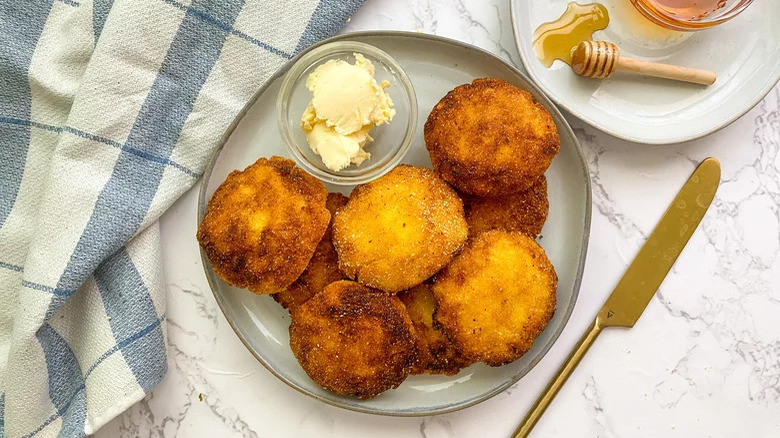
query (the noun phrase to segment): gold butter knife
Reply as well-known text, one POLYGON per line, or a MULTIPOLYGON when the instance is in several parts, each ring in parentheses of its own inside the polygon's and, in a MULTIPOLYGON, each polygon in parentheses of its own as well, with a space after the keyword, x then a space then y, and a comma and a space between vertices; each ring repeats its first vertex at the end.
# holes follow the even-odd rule
POLYGON ((675 198, 599 312, 594 321, 586 331, 555 376, 548 385, 515 432, 512 438, 523 438, 527 436, 602 330, 607 327, 621 327, 632 328, 637 321, 697 227, 712 201, 720 181, 720 164, 715 158, 706 158, 697 168, 675 198))

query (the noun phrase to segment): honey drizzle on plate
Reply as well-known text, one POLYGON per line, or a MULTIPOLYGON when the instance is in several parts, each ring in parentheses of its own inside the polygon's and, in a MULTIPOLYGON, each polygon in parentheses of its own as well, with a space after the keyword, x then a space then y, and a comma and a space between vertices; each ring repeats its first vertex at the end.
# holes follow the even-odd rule
POLYGON ((541 24, 533 34, 533 46, 535 54, 546 67, 550 67, 555 59, 559 59, 567 64, 571 65, 571 56, 574 49, 580 41, 591 40, 594 32, 605 29, 609 23, 609 16, 607 10, 603 5, 596 3, 581 5, 571 1, 563 14, 556 20, 541 24))

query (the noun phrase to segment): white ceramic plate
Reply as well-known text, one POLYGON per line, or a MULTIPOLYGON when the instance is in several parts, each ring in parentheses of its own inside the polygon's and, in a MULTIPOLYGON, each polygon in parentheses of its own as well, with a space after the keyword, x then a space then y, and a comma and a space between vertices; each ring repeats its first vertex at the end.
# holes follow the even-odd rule
POLYGON ((567 65, 557 60, 550 69, 544 67, 534 54, 532 43, 533 31, 542 23, 558 18, 571 0, 511 0, 511 13, 517 46, 528 74, 549 97, 577 117, 599 129, 618 137, 635 142, 651 144, 677 143, 701 137, 728 125, 756 105, 780 79, 780 0, 757 0, 740 15, 730 21, 710 29, 692 33, 673 32, 654 25, 638 14, 628 0, 595 0, 607 6, 611 20, 608 28, 595 34, 594 38, 613 42, 620 47, 620 55, 715 71, 718 77, 716 83, 708 87, 621 73, 605 80, 588 79, 575 75, 567 65))
MULTIPOLYGON (((560 152, 547 172, 550 207, 549 218, 544 227, 541 243, 555 266, 559 279, 555 316, 527 354, 517 361, 506 366, 493 368, 478 364, 468 367, 455 376, 410 376, 399 388, 387 391, 376 398, 364 400, 338 396, 322 389, 304 373, 289 348, 289 314, 269 296, 260 296, 229 286, 215 275, 204 255, 203 262, 208 279, 217 301, 228 321, 246 346, 271 372, 297 390, 330 404, 362 412, 390 415, 427 415, 451 411, 478 403, 502 391, 528 372, 543 356, 560 334, 575 304, 585 258, 590 222, 591 195, 587 166, 572 130, 555 107, 536 87, 515 68, 486 52, 454 41, 411 33, 383 33, 350 34, 329 40, 355 40, 375 45, 395 58, 409 76, 417 92, 420 118, 414 141, 403 162, 431 166, 422 137, 422 126, 433 105, 451 89, 479 77, 499 77, 531 92, 551 113, 557 125, 561 141, 560 152)), ((226 134, 205 175, 199 198, 198 221, 202 220, 207 202, 230 171, 244 168, 262 156, 287 155, 277 128, 275 103, 281 79, 289 64, 256 94, 226 134)), ((330 186, 329 191, 349 192, 353 188, 330 186)))

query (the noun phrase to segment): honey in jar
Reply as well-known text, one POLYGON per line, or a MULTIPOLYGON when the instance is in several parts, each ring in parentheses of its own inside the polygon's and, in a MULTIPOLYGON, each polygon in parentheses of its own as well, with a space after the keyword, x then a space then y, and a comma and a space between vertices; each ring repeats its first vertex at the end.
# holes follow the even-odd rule
POLYGON ((641 14, 654 23, 670 29, 681 31, 693 31, 703 29, 728 21, 743 12, 754 0, 629 0, 641 14))
POLYGON ((700 20, 705 18, 723 8, 726 7, 727 0, 638 0, 643 2, 648 6, 663 14, 676 19, 690 21, 700 20))

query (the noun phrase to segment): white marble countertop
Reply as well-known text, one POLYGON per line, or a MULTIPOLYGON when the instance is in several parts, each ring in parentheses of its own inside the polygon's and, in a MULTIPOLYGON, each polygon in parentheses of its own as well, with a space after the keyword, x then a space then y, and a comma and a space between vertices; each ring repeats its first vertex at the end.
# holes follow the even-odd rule
MULTIPOLYGON (((451 414, 422 418, 391 418, 350 412, 315 401, 291 389, 263 368, 242 345, 217 307, 202 270, 195 236, 196 187, 180 199, 161 220, 168 294, 169 369, 167 377, 152 394, 98 432, 97 437, 380 437, 507 437, 585 329, 682 183, 701 159, 712 155, 723 163, 723 182, 712 207, 670 274, 633 330, 606 329, 531 434, 537 437, 693 437, 780 436, 780 87, 776 87, 763 102, 730 126, 697 141, 666 147, 643 146, 615 139, 569 117, 589 160, 593 189, 593 212, 590 245, 579 299, 567 327, 544 359, 514 387, 479 405, 451 414)), ((345 31, 376 29, 420 30, 472 43, 519 64, 512 34, 507 0, 371 0, 351 19, 345 31)))

